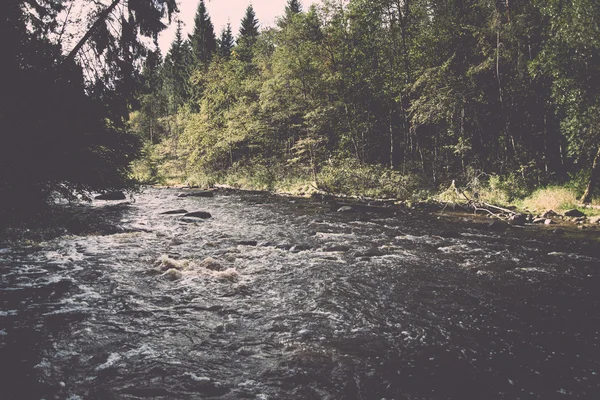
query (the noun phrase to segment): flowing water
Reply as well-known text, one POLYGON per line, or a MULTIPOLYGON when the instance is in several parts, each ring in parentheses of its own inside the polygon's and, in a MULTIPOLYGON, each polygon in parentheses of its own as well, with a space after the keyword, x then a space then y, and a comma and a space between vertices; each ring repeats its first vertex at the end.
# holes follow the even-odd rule
POLYGON ((255 193, 218 192, 214 198, 176 198, 176 190, 148 189, 133 202, 100 202, 74 208, 74 212, 100 215, 123 228, 114 234, 77 236, 67 235, 41 243, 0 248, 0 399, 397 399, 600 399, 600 241, 560 238, 541 228, 490 232, 482 222, 415 212, 375 213, 338 213, 316 200, 284 198, 255 193), (178 209, 209 211, 213 218, 186 223, 179 215, 164 215, 160 212, 178 209), (158 266, 159 261, 182 268, 181 275, 171 276, 158 266), (202 261, 209 256, 222 267, 220 272, 206 267, 202 261))

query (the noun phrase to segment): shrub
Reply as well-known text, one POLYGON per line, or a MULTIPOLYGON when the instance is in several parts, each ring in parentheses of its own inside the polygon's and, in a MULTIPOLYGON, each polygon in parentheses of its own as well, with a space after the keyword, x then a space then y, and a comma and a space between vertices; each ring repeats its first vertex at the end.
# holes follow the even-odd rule
POLYGON ((319 188, 329 192, 357 196, 363 195, 369 197, 391 197, 406 200, 410 199, 412 195, 419 188, 421 181, 418 177, 407 175, 402 175, 397 171, 378 165, 361 164, 356 159, 343 159, 329 162, 318 174, 317 179, 319 188))

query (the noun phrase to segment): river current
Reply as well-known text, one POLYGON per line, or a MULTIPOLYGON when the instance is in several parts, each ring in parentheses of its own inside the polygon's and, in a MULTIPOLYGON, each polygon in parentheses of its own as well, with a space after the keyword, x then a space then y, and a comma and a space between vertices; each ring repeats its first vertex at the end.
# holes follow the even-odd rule
POLYGON ((271 196, 267 194, 219 191, 211 198, 178 197, 175 189, 147 189, 132 201, 113 202, 101 201, 72 209, 76 212, 100 215, 119 229, 109 234, 66 235, 43 242, 0 247, 0 399, 379 399, 600 399, 600 242, 596 239, 571 239, 551 234, 550 229, 528 228, 496 232, 473 218, 412 211, 342 213, 317 200, 271 196), (210 212, 212 218, 185 221, 180 214, 160 214, 175 209, 210 212), (164 273, 170 266, 182 270, 177 274, 164 273))

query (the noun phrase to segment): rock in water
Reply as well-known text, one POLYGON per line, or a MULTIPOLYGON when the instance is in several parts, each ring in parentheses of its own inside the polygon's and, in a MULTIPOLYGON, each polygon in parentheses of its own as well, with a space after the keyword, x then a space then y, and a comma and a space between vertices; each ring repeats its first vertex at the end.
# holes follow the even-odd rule
POLYGON ((115 191, 111 192, 107 192, 94 197, 95 200, 122 200, 126 199, 126 195, 121 191, 115 191))
POLYGON ((526 219, 527 221, 527 216, 524 214, 515 214, 511 216, 510 219, 509 223, 512 225, 517 226, 521 226, 525 225, 526 219))
POLYGON ((576 217, 576 218, 585 216, 586 215, 582 212, 576 209, 572 209, 565 212, 564 215, 570 217, 576 217))
POLYGON ((201 211, 198 211, 194 212, 187 213, 182 217, 189 218, 194 218, 207 219, 212 217, 212 216, 209 212, 201 211))
POLYGON ((343 206, 336 210, 338 211, 336 212, 345 213, 353 212, 355 210, 350 206, 343 206))
POLYGON ((165 215, 182 214, 187 214, 188 212, 187 210, 183 209, 179 209, 175 210, 172 210, 160 213, 161 215, 165 215))
POLYGON ((182 192, 177 194, 177 197, 206 197, 206 198, 210 197, 214 197, 214 195, 213 191, 207 190, 193 190, 195 191, 190 191, 182 192))

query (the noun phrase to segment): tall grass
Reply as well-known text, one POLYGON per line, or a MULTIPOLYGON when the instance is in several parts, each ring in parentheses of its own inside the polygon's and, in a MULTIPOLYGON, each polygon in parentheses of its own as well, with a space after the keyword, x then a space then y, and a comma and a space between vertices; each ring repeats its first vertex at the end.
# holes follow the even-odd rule
POLYGON ((540 212, 548 210, 561 210, 575 208, 579 202, 574 190, 570 188, 559 186, 550 186, 548 187, 539 189, 534 191, 532 194, 521 201, 521 207, 527 209, 540 212))

